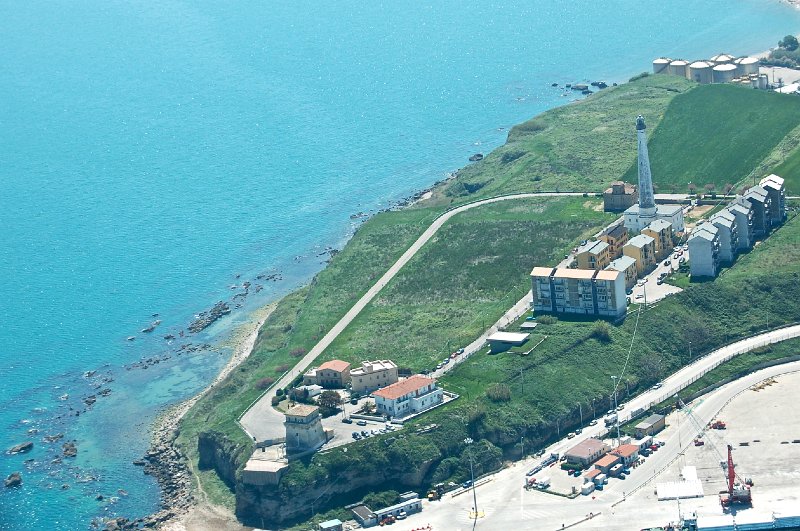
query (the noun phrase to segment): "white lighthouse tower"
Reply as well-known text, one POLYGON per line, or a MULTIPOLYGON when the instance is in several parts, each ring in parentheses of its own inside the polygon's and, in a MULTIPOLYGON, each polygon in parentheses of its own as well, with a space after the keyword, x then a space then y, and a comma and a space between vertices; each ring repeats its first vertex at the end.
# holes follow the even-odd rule
POLYGON ((636 122, 636 126, 638 147, 638 173, 639 195, 639 218, 645 218, 640 225, 644 227, 651 221, 655 219, 657 211, 655 203, 651 172, 649 159, 645 121, 642 115, 638 115, 636 122))
POLYGON ((684 228, 683 212, 681 205, 655 205, 652 177, 649 159, 645 120, 640 114, 636 120, 637 145, 638 153, 638 183, 639 201, 624 211, 624 226, 636 234, 658 218, 671 224, 674 231, 682 232, 684 228))

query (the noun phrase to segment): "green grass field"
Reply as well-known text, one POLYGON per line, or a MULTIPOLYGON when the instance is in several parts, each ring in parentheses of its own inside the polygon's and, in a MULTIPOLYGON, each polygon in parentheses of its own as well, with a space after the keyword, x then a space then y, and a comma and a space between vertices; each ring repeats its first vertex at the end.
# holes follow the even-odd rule
POLYGON ((796 149, 782 164, 774 168, 773 173, 777 174, 785 179, 785 183, 787 195, 800 195, 800 149, 796 149))
POLYGON ((436 193, 435 202, 462 202, 467 199, 524 191, 603 191, 610 181, 619 179, 636 159, 635 118, 640 113, 646 114, 652 127, 658 124, 668 105, 676 96, 698 85, 674 76, 649 76, 634 82, 603 90, 580 102, 550 110, 510 130, 507 144, 495 150, 480 162, 468 166, 459 171, 458 178, 450 181, 436 193))
POLYGON ((530 289, 529 273, 534 265, 554 265, 580 240, 586 238, 614 219, 613 215, 598 212, 599 201, 592 198, 560 198, 539 200, 521 199, 487 205, 460 214, 449 221, 327 350, 325 358, 341 358, 356 364, 362 360, 388 358, 415 371, 430 369, 454 350, 471 342, 530 289))
MULTIPOLYGON (((650 139, 648 145, 653 179, 660 192, 686 192, 690 181, 702 192, 706 184, 713 184, 719 192, 727 184, 735 185, 750 175, 800 123, 800 99, 765 91, 759 91, 731 85, 701 85, 674 98, 670 103, 663 118, 655 129, 649 123, 650 139)), ((627 182, 637 182, 636 166, 632 164, 623 177, 627 182)))

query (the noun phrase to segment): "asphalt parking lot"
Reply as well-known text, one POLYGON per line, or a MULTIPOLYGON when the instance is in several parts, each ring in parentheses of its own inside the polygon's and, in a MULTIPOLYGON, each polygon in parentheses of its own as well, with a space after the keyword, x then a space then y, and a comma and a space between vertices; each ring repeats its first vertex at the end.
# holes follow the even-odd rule
POLYGON ((682 292, 681 288, 666 283, 658 284, 658 279, 661 274, 669 275, 678 269, 681 258, 688 258, 688 251, 682 249, 676 259, 676 253, 671 253, 668 258, 664 258, 660 261, 655 269, 636 283, 630 296, 632 302, 639 304, 650 303, 658 301, 671 294, 682 292))
POLYGON ((324 448, 331 448, 337 446, 354 442, 353 432, 358 432, 367 431, 371 437, 374 429, 375 435, 384 433, 387 431, 398 431, 402 429, 403 425, 391 424, 391 428, 386 429, 387 423, 368 420, 352 419, 352 423, 346 423, 341 420, 347 418, 361 408, 366 401, 374 401, 368 397, 363 397, 359 400, 357 405, 352 405, 347 399, 343 405, 343 411, 335 415, 322 420, 323 428, 334 430, 334 438, 326 444, 324 448), (360 422, 364 423, 361 425, 357 424, 360 422), (381 432, 382 428, 385 432, 381 432))

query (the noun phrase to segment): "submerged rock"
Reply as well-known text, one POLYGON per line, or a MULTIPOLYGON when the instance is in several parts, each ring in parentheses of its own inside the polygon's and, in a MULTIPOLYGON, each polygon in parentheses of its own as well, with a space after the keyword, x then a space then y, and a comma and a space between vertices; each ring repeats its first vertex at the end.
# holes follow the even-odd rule
POLYGON ((22 483, 22 475, 18 472, 14 472, 5 479, 4 483, 5 487, 9 488, 14 487, 20 486, 22 483))
POLYGON ((66 457, 75 457, 77 454, 77 448, 74 442, 70 441, 71 442, 66 442, 62 445, 63 455, 66 457))
POLYGON ((26 453, 32 450, 33 446, 33 442, 28 441, 21 443, 14 446, 7 451, 8 454, 13 454, 26 453))

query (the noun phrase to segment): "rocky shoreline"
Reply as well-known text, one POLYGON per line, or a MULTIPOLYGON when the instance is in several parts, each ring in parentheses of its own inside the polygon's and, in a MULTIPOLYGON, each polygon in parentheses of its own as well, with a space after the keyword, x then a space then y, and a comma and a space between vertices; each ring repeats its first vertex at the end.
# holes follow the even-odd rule
POLYGON ((195 496, 191 470, 186 456, 175 443, 179 430, 178 426, 181 419, 192 406, 214 386, 228 376, 252 351, 260 329, 266 319, 274 309, 274 303, 256 312, 255 320, 242 326, 232 339, 234 346, 234 352, 230 360, 212 383, 197 395, 164 411, 155 422, 152 431, 152 443, 150 448, 141 460, 134 461, 133 465, 143 467, 143 472, 154 477, 158 482, 161 489, 161 509, 155 513, 132 521, 124 518, 113 518, 103 522, 104 528, 110 530, 119 529, 160 528, 168 524, 172 527, 183 528, 181 523, 198 503, 205 501, 195 496))

